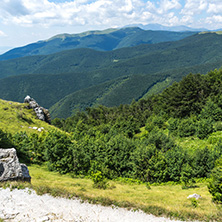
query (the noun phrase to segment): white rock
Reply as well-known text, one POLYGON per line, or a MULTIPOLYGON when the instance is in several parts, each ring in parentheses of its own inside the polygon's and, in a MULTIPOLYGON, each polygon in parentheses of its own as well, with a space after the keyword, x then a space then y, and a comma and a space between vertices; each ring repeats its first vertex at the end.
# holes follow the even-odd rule
POLYGON ((189 195, 187 198, 187 199, 194 198, 197 200, 197 199, 201 198, 201 196, 195 193, 196 194, 189 195))
POLYGON ((16 149, 12 148, 8 149, 1 149, 0 147, 0 182, 6 181, 9 180, 17 180, 30 181, 31 179, 27 166, 24 164, 19 163, 18 157, 17 156, 16 149))

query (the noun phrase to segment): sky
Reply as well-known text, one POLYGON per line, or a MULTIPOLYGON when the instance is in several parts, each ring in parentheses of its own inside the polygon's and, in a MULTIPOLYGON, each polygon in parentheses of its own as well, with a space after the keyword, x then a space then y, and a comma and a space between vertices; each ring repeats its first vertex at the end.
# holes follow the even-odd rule
POLYGON ((21 46, 41 40, 45 40, 55 35, 63 33, 78 33, 89 30, 101 30, 109 28, 119 28, 131 24, 144 24, 142 25, 157 23, 166 26, 176 26, 183 25, 195 28, 206 28, 212 30, 222 28, 222 0, 133 0, 0 0, 0 53, 12 48, 21 46))

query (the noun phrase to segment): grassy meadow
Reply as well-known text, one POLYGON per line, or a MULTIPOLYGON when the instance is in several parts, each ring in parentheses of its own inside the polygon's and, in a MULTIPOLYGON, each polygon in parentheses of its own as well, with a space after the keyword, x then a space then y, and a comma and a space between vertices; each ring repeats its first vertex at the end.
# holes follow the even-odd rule
POLYGON ((37 119, 36 115, 32 109, 28 109, 26 108, 27 104, 3 100, 0 99, 0 129, 6 132, 14 134, 15 133, 22 131, 26 131, 28 134, 33 133, 38 133, 38 131, 33 129, 33 127, 41 128, 42 127, 46 130, 55 129, 55 127, 44 122, 38 119, 37 119))

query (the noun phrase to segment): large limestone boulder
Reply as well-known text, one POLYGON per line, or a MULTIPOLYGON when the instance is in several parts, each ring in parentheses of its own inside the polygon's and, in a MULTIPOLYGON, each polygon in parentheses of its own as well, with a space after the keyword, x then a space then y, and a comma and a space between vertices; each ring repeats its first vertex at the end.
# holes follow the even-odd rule
POLYGON ((11 180, 16 180, 29 181, 30 183, 31 179, 27 166, 24 164, 20 164, 17 156, 16 151, 14 148, 6 149, 1 149, 0 147, 0 182, 11 180))

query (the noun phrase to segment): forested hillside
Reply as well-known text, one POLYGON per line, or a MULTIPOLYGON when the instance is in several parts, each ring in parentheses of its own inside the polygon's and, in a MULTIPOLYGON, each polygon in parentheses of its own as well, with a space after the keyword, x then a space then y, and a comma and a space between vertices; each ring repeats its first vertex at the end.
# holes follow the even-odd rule
POLYGON ((127 27, 129 28, 117 29, 109 29, 102 31, 90 31, 78 34, 61 34, 53 37, 47 40, 41 41, 34 43, 21 47, 13 49, 7 52, 0 56, 0 60, 5 60, 22 57, 34 55, 45 55, 54 53, 66 50, 80 48, 90 48, 95 50, 104 51, 109 51, 120 48, 126 47, 130 47, 142 44, 152 44, 162 42, 179 40, 192 35, 197 32, 181 32, 159 31, 143 30, 137 27, 127 27))
POLYGON ((25 95, 29 94, 45 107, 51 108, 53 117, 67 117, 78 110, 83 110, 89 105, 91 106, 100 104, 108 106, 117 106, 121 104, 131 103, 133 99, 137 100, 154 92, 158 92, 155 87, 160 91, 175 81, 178 81, 189 73, 206 73, 211 70, 216 68, 220 68, 222 64, 221 48, 222 35, 215 33, 206 33, 204 34, 197 34, 179 41, 129 47, 107 52, 101 52, 90 49, 82 49, 70 50, 46 56, 32 56, 0 62, 0 86, 0 97, 4 99, 17 101, 21 102, 25 95), (87 92, 87 88, 91 92, 91 96, 87 99, 83 94, 87 92), (97 88, 101 90, 97 92, 97 88), (59 106, 55 103, 59 102, 59 106))
MULTIPOLYGON (((73 138, 78 141, 74 149, 76 149, 75 158, 75 173, 81 172, 85 175, 92 170, 102 171, 105 176, 110 178, 122 176, 137 178, 144 181, 155 182, 180 181, 187 175, 188 181, 195 177, 200 178, 209 177, 212 170, 221 157, 222 151, 220 142, 222 138, 221 130, 222 122, 221 84, 222 80, 222 71, 213 71, 205 75, 195 75, 191 74, 186 77, 180 82, 174 84, 161 93, 146 100, 143 99, 130 105, 123 105, 113 108, 109 108, 102 106, 95 108, 89 108, 86 113, 79 113, 65 120, 54 119, 54 124, 71 133, 72 131, 73 138)), ((68 165, 57 167, 61 161, 55 163, 51 161, 52 168, 62 172, 68 165)), ((67 158, 65 154, 63 158, 67 158)))
POLYGON ((222 100, 221 93, 222 71, 212 71, 206 75, 190 74, 182 79, 180 83, 175 83, 161 93, 146 99, 142 99, 129 105, 121 105, 117 107, 109 108, 104 106, 100 106, 96 108, 87 108, 86 112, 80 112, 73 116, 65 120, 56 118, 53 122, 56 126, 69 133, 68 135, 58 131, 50 131, 40 135, 20 137, 19 141, 14 139, 6 134, 6 138, 18 149, 23 148, 23 158, 38 162, 45 161, 49 162, 49 169, 58 171, 62 173, 72 172, 76 174, 80 174, 89 175, 91 171, 100 171, 106 177, 112 179, 118 177, 128 177, 152 183, 156 182, 181 181, 189 185, 193 178, 202 178, 209 177, 212 170, 221 160, 222 150, 221 144, 222 134, 222 100), (24 142, 25 139, 26 145, 21 147, 24 142), (185 181, 184 176, 189 181, 185 181))

